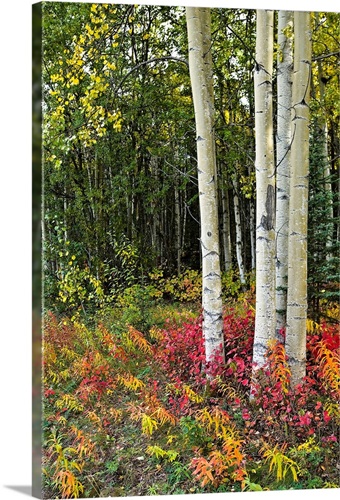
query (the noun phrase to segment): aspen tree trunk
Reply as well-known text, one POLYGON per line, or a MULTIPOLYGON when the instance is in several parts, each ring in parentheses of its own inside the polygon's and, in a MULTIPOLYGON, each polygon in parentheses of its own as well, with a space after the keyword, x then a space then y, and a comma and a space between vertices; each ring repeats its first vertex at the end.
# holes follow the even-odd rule
MULTIPOLYGON (((332 185, 330 181, 330 165, 328 151, 328 131, 325 106, 325 84, 323 80, 323 72, 321 59, 317 61, 319 90, 320 94, 321 112, 321 116, 318 120, 322 135, 322 154, 324 165, 324 185, 326 193, 329 195, 328 203, 329 233, 326 243, 327 248, 330 249, 332 245, 333 225, 333 218, 332 185)), ((328 260, 331 256, 331 250, 327 255, 328 260)), ((318 13, 316 13, 316 19, 318 19, 318 13)))
POLYGON ((307 287, 307 231, 308 209, 309 137, 309 112, 311 65, 311 45, 310 12, 294 12, 294 21, 295 44, 294 55, 293 96, 292 119, 292 132, 293 138, 291 154, 289 236, 287 314, 286 345, 286 352, 292 375, 292 384, 294 385, 302 381, 305 375, 306 353, 307 287))
POLYGON ((206 362, 212 360, 217 353, 224 359, 221 280, 219 246, 218 221, 218 210, 215 144, 214 139, 214 109, 212 79, 211 37, 211 28, 210 9, 202 8, 186 7, 186 13, 189 54, 189 65, 196 124, 199 199, 201 227, 202 283, 203 331, 205 342, 205 352, 206 362))
POLYGON ((279 47, 277 61, 277 130, 276 147, 277 155, 276 162, 277 166, 276 175, 276 234, 277 242, 276 265, 276 336, 278 340, 283 341, 281 333, 286 325, 287 291, 288 275, 288 236, 289 214, 289 175, 291 156, 291 118, 293 63, 292 36, 287 36, 285 31, 293 28, 293 11, 278 11, 278 43, 279 47))
POLYGON ((221 255, 223 250, 223 267, 225 272, 228 272, 232 267, 231 242, 230 227, 230 214, 229 201, 228 184, 223 174, 223 171, 225 166, 221 163, 217 163, 218 180, 220 178, 220 184, 218 187, 218 198, 221 212, 222 216, 222 220, 221 231, 220 231, 222 243, 221 248, 221 255))
POLYGON ((68 207, 67 198, 67 185, 65 185, 64 189, 63 208, 64 228, 64 240, 65 248, 66 248, 67 243, 69 236, 68 238, 68 233, 67 214, 68 207))
POLYGON ((275 178, 272 109, 272 78, 273 56, 273 11, 263 10, 257 10, 256 57, 256 64, 254 77, 255 97, 255 133, 256 155, 255 165, 256 175, 256 307, 255 334, 253 352, 253 363, 256 368, 262 367, 265 362, 265 355, 268 345, 268 341, 275 336, 275 200, 275 178))
POLYGON ((187 212, 187 208, 186 210, 187 202, 187 195, 186 186, 183 192, 183 198, 182 209, 183 213, 182 232, 181 238, 182 246, 182 253, 184 250, 185 240, 186 234, 186 230, 187 212))
MULTIPOLYGON (((250 240, 251 262, 251 271, 255 270, 256 266, 256 249, 255 226, 255 220, 256 216, 255 211, 255 199, 252 195, 249 199, 249 230, 250 240)), ((248 172, 249 178, 251 175, 251 168, 252 167, 248 166, 248 172)))
POLYGON ((256 267, 256 249, 255 228, 255 204, 253 199, 249 199, 249 226, 250 238, 251 260, 251 270, 253 271, 256 267))
POLYGON ((175 223, 175 229, 176 251, 177 273, 178 277, 181 272, 181 223, 180 204, 179 187, 178 174, 176 174, 175 180, 174 191, 174 195, 175 201, 174 199, 175 223))
MULTIPOLYGON (((151 248, 156 250, 157 253, 157 218, 156 214, 157 214, 155 197, 150 202, 151 213, 152 217, 151 229, 150 233, 151 239, 151 248)), ((154 166, 157 164, 157 159, 155 156, 151 156, 150 160, 150 171, 152 179, 156 178, 155 177, 155 170, 158 168, 154 166)))
POLYGON ((242 234, 241 217, 239 200, 238 193, 238 183, 236 179, 233 179, 233 189, 234 193, 233 197, 234 211, 235 220, 236 236, 236 256, 238 265, 240 280, 241 284, 244 285, 246 280, 245 279, 245 273, 243 257, 243 241, 242 234))
MULTIPOLYGON (((151 203, 152 211, 152 229, 151 233, 152 241, 152 247, 155 251, 156 255, 155 262, 155 266, 157 266, 159 257, 161 253, 160 244, 160 214, 158 206, 159 202, 155 197, 151 203)), ((155 185, 159 185, 158 160, 157 156, 151 156, 150 161, 150 167, 152 176, 155 181, 155 185)))
POLYGON ((223 184, 221 192, 222 216, 222 234, 224 257, 224 268, 226 272, 230 271, 232 266, 231 248, 230 225, 230 219, 229 198, 228 187, 223 184))

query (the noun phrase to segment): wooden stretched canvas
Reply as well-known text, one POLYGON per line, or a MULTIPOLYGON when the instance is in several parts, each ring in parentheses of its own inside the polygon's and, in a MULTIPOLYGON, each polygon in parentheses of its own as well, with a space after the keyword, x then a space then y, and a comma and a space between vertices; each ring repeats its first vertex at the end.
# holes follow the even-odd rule
POLYGON ((229 8, 119 3, 42 2, 33 5, 33 495, 39 498, 86 498, 324 489, 328 492, 339 488, 339 225, 339 14, 335 12, 279 11, 250 8, 229 8))

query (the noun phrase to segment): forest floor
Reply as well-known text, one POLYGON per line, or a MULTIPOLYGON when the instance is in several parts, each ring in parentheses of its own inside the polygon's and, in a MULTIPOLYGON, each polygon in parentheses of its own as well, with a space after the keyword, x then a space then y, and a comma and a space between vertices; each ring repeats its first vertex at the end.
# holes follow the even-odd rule
POLYGON ((254 331, 253 297, 232 301, 226 305, 224 313, 226 364, 222 366, 218 359, 208 367, 212 376, 208 380, 202 370, 204 352, 199 305, 161 303, 140 308, 105 308, 89 321, 46 313, 43 350, 44 355, 43 460, 44 498, 59 498, 96 497, 290 489, 339 488, 339 340, 337 324, 339 310, 335 306, 328 313, 332 320, 327 323, 308 322, 307 375, 303 383, 291 390, 289 383, 290 375, 282 345, 274 342, 268 346, 267 365, 253 384, 253 396, 250 401, 252 348, 254 331))

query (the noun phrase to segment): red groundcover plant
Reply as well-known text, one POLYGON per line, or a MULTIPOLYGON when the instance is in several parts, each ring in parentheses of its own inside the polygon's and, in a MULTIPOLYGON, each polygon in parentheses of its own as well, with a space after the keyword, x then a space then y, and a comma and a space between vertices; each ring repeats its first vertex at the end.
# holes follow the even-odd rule
MULTIPOLYGON (((242 411, 243 420, 253 421, 253 432, 264 427, 273 429, 284 440, 292 429, 298 437, 310 436, 317 432, 327 440, 335 441, 335 425, 329 425, 334 420, 330 414, 329 408, 334 417, 335 407, 328 405, 321 401, 328 394, 335 402, 339 396, 336 366, 340 340, 333 325, 322 324, 319 333, 308 335, 307 350, 307 375, 304 379, 303 383, 294 388, 290 388, 290 373, 286 360, 284 346, 278 342, 273 342, 268 348, 266 365, 260 372, 255 388, 253 406, 254 410, 244 407, 242 411), (323 369, 321 358, 329 363, 323 369), (252 420, 251 411, 258 414, 252 420)), ((224 317, 224 331, 226 362, 225 366, 221 365, 218 358, 208 366, 209 372, 216 378, 210 384, 210 388, 218 390, 217 380, 235 389, 247 406, 250 388, 252 368, 252 351, 254 335, 254 310, 245 306, 242 312, 230 309, 224 317)), ((204 360, 204 344, 202 335, 201 318, 193 322, 166 328, 157 354, 157 358, 165 372, 179 387, 181 383, 191 383, 197 388, 206 384, 206 379, 201 371, 204 360)), ((240 403, 241 399, 235 396, 233 402, 240 403)))

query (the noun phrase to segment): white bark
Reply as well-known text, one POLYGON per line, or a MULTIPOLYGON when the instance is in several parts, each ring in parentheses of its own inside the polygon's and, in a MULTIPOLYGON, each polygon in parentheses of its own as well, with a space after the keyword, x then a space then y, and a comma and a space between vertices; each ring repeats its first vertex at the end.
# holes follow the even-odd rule
POLYGON ((277 153, 276 162, 277 166, 276 175, 276 232, 277 242, 276 265, 276 337, 281 341, 283 337, 279 334, 286 325, 287 292, 288 274, 288 235, 289 213, 289 174, 291 155, 291 120, 293 64, 292 37, 286 34, 293 26, 293 13, 289 11, 278 11, 278 42, 279 48, 277 62, 277 130, 276 148, 277 153))
POLYGON ((275 178, 272 109, 272 78, 273 56, 273 11, 257 10, 256 58, 256 64, 254 77, 255 95, 255 132, 256 154, 255 167, 256 173, 256 306, 255 335, 253 353, 253 360, 255 367, 260 368, 265 364, 265 355, 268 345, 268 341, 275 336, 275 200, 275 178))
POLYGON ((232 267, 231 247, 230 226, 230 218, 229 199, 228 188, 224 184, 221 191, 222 213, 222 234, 224 257, 224 268, 226 272, 230 271, 232 267))
POLYGON ((176 249, 177 271, 178 277, 181 272, 181 228, 180 205, 180 201, 179 190, 178 183, 179 185, 178 179, 176 174, 174 189, 174 195, 175 199, 174 208, 175 214, 174 212, 175 218, 175 227, 176 249))
POLYGON ((250 237, 251 259, 251 270, 253 271, 256 267, 256 249, 255 228, 255 204, 253 199, 249 199, 249 225, 250 237))
POLYGON ((294 385, 302 381, 305 374, 306 350, 307 287, 307 231, 308 209, 309 123, 310 80, 311 76, 311 47, 310 12, 294 12, 295 49, 294 58, 293 93, 292 124, 292 132, 293 138, 291 156, 290 193, 289 244, 287 311, 286 350, 292 375, 292 384, 294 385))
POLYGON ((223 345, 222 301, 218 227, 218 212, 216 164, 214 134, 214 110, 212 84, 212 66, 210 40, 210 10, 205 8, 186 7, 186 13, 189 49, 189 65, 196 124, 199 199, 201 222, 201 242, 203 285, 202 294, 203 316, 203 332, 205 343, 206 361, 208 362, 219 352, 224 358, 223 345))
POLYGON ((246 281, 245 278, 245 274, 243 256, 243 241, 242 234, 241 217, 239 200, 238 193, 238 184, 237 180, 233 179, 233 187, 234 193, 233 197, 234 211, 235 220, 236 238, 236 256, 239 270, 240 282, 244 285, 246 281))
MULTIPOLYGON (((151 237, 152 243, 152 248, 156 249, 156 266, 157 264, 157 260, 160 256, 161 251, 160 250, 160 219, 159 210, 157 204, 160 202, 155 198, 151 201, 152 215, 151 237)), ((152 177, 155 181, 155 183, 157 186, 159 181, 158 166, 158 160, 157 156, 151 156, 150 161, 150 168, 152 177)))
POLYGON ((68 233, 67 216, 66 216, 68 208, 67 199, 67 186, 65 186, 64 189, 63 209, 64 225, 64 240, 65 250, 66 248, 66 247, 68 239, 68 233))
MULTIPOLYGON (((324 184, 325 190, 329 197, 328 204, 329 233, 326 243, 327 248, 330 249, 332 245, 333 216, 332 189, 332 185, 330 181, 330 164, 328 154, 328 131, 325 104, 325 84, 323 80, 322 60, 317 60, 318 74, 318 78, 320 97, 321 111, 321 115, 319 119, 319 123, 322 134, 322 154, 324 165, 324 184)), ((331 256, 330 251, 327 255, 328 260, 331 256)), ((318 12, 316 16, 318 17, 318 12)))

